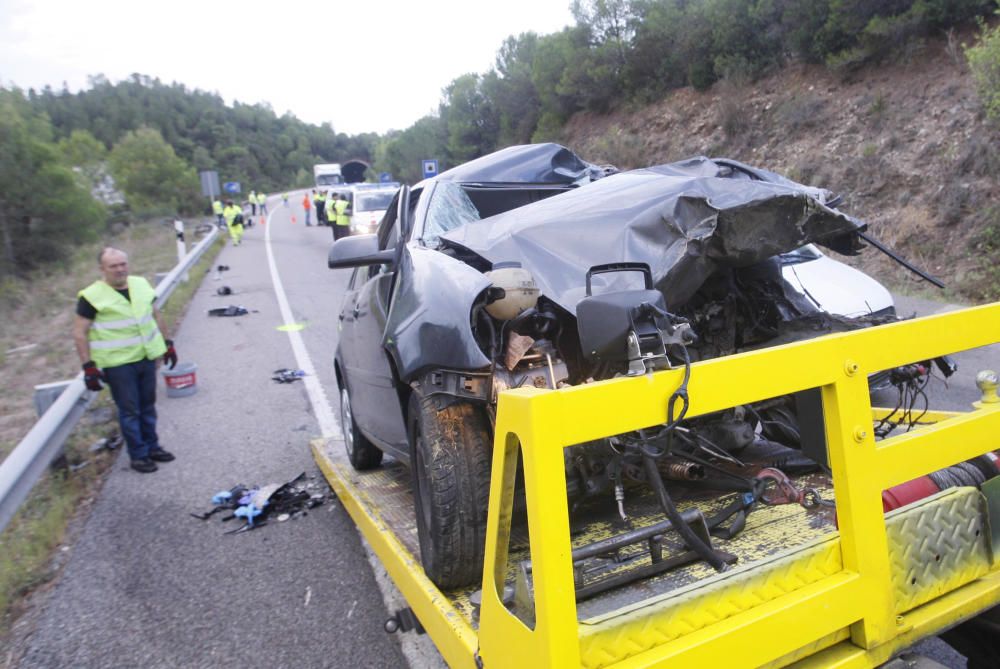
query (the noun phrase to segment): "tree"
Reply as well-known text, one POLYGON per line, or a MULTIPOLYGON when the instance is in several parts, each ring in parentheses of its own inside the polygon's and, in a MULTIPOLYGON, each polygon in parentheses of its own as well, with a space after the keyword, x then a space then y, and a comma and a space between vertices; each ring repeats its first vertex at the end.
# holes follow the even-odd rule
POLYGON ((104 210, 78 182, 72 171, 62 163, 60 152, 52 141, 52 129, 46 118, 35 114, 19 91, 0 90, 0 241, 2 248, 0 255, 0 275, 19 274, 45 263, 63 258, 72 246, 95 237, 104 219, 104 210))
POLYGON ((447 135, 447 154, 455 163, 462 163, 495 150, 499 127, 499 123, 495 109, 481 88, 481 78, 475 74, 465 74, 455 79, 444 91, 445 99, 440 108, 440 113, 447 135))
MULTIPOLYGON (((1000 24, 991 28, 981 21, 980 28, 979 42, 971 47, 966 48, 965 52, 973 78, 976 83, 978 93, 988 117, 996 121, 1000 121, 1000 24)), ((996 11, 1000 15, 1000 8, 996 11)))
POLYGON ((197 211, 199 203, 199 182, 195 171, 176 155, 172 147, 165 142, 159 132, 151 128, 142 127, 125 135, 113 148, 110 155, 111 172, 133 211, 139 216, 170 215, 197 211))

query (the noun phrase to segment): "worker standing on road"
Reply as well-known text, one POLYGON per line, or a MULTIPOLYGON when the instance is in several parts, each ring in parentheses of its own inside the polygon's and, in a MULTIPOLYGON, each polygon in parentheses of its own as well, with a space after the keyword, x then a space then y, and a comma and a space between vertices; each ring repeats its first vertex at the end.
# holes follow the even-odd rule
POLYGON ((251 216, 255 216, 256 214, 257 200, 257 196, 255 190, 251 190, 248 197, 249 202, 251 209, 251 216))
POLYGON ((233 200, 229 200, 224 210, 224 217, 234 246, 240 245, 244 229, 242 208, 234 204, 233 200))
POLYGON ((259 206, 261 216, 266 216, 268 212, 266 202, 267 196, 262 192, 257 195, 257 202, 259 206))
POLYGON ((146 279, 129 275, 128 258, 123 251, 109 247, 102 250, 98 257, 102 278, 79 292, 73 331, 75 347, 82 362, 86 387, 94 392, 102 389, 101 380, 108 385, 117 408, 121 432, 126 442, 132 469, 142 473, 157 471, 157 462, 169 462, 176 458, 159 444, 156 428, 156 359, 160 357, 173 369, 178 359, 172 340, 164 338, 165 328, 159 311, 154 304, 155 291, 146 279))
POLYGON ((314 204, 316 209, 317 225, 325 225, 329 222, 326 216, 326 195, 324 191, 320 190, 316 194, 314 198, 314 204))
POLYGON ((332 221, 334 241, 350 235, 350 217, 345 213, 348 207, 348 203, 345 195, 341 193, 336 196, 335 205, 335 217, 332 221))
POLYGON ((283 192, 285 193, 282 193, 282 198, 283 206, 287 208, 288 206, 289 196, 287 192, 283 192))
POLYGON ((224 226, 223 207, 222 202, 218 197, 213 200, 212 206, 213 212, 217 219, 217 225, 221 230, 224 226))
POLYGON ((302 204, 304 209, 305 221, 305 226, 311 226, 310 219, 310 212, 313 205, 308 193, 305 193, 303 197, 302 204))

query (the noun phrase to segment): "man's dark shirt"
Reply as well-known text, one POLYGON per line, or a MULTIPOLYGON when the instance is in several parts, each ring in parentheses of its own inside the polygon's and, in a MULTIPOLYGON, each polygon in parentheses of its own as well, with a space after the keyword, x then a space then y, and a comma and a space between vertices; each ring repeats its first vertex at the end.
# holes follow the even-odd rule
MULTIPOLYGON (((97 312, 91 303, 87 299, 80 295, 76 308, 76 314, 91 321, 95 320, 97 312)), ((129 290, 127 289, 114 289, 118 292, 128 301, 130 299, 129 290)))

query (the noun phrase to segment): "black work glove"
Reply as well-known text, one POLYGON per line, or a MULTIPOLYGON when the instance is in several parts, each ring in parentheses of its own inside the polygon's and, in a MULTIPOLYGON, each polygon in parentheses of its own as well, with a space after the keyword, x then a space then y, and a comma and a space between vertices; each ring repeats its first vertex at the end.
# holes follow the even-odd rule
POLYGON ((166 338, 165 342, 167 349, 163 357, 163 361, 165 365, 169 365, 169 369, 174 369, 178 361, 178 357, 174 345, 173 340, 166 338))
POLYGON ((97 367, 93 361, 88 361, 82 365, 84 373, 84 379, 87 389, 93 391, 100 391, 103 387, 101 383, 104 378, 103 373, 97 367))

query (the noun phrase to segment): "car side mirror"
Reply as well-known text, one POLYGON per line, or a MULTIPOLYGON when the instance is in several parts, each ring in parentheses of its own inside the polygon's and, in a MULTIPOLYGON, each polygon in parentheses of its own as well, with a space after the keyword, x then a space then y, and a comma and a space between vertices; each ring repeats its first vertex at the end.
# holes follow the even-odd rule
POLYGON ((328 257, 328 267, 332 269, 361 267, 381 264, 392 263, 394 259, 394 249, 379 250, 377 236, 373 234, 346 237, 336 241, 331 246, 328 257))

